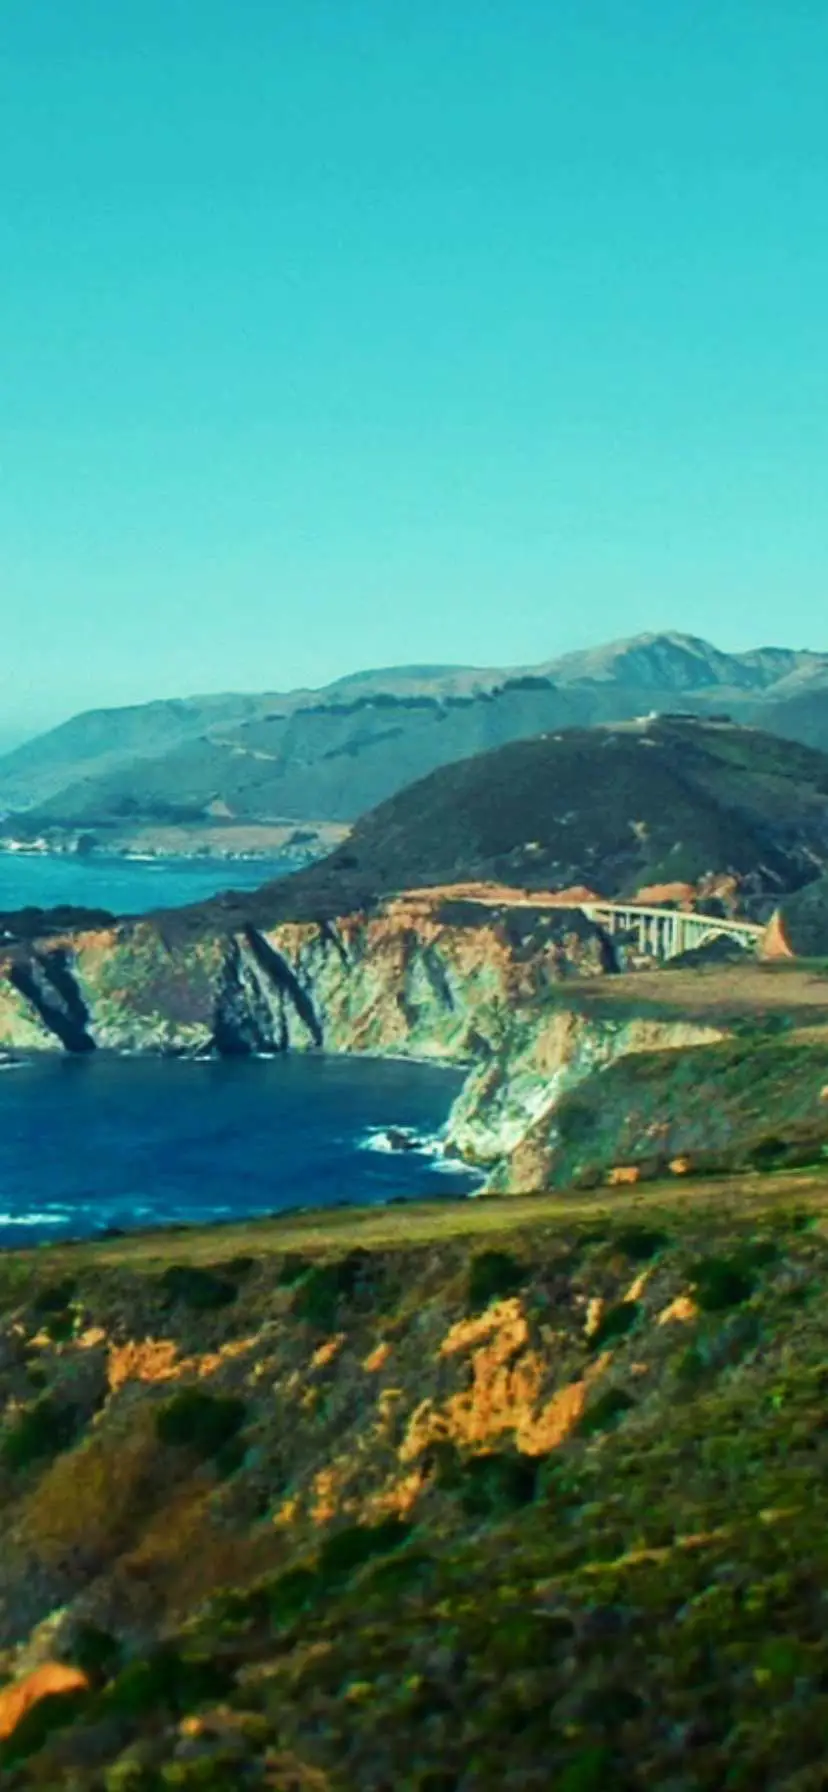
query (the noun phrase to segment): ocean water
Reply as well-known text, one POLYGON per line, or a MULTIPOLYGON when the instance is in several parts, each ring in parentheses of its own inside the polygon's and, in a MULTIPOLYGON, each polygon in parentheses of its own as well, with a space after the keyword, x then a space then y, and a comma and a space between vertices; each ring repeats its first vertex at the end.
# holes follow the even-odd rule
POLYGON ((228 889, 251 889, 296 869, 296 864, 285 859, 218 861, 171 858, 141 861, 101 855, 86 859, 68 855, 0 853, 0 912, 31 906, 46 908, 66 904, 82 907, 106 909, 116 914, 140 913, 146 909, 187 905, 228 889))
POLYGON ((479 1186, 479 1178, 440 1156, 440 1133, 463 1076, 455 1070, 403 1061, 316 1056, 231 1060, 121 1059, 103 1055, 46 1057, 4 1067, 0 1076, 0 1248, 48 1240, 89 1237, 113 1227, 127 1230, 170 1224, 218 1222, 301 1207, 383 1203, 400 1198, 457 1198, 479 1186), (393 1149, 395 1130, 406 1132, 418 1149, 393 1149))

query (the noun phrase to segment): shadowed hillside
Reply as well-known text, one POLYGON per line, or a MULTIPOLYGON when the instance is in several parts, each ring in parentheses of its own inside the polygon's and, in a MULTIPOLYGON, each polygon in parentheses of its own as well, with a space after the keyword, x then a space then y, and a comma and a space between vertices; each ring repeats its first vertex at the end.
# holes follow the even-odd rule
POLYGON ((247 917, 260 926, 281 918, 334 917, 394 890, 478 879, 536 889, 561 889, 583 884, 606 896, 629 895, 644 886, 732 873, 743 905, 763 905, 808 881, 828 859, 828 756, 759 731, 691 720, 662 718, 638 725, 559 731, 445 767, 406 789, 361 819, 341 847, 312 867, 248 897, 225 897, 170 918, 170 925, 233 925, 247 917))

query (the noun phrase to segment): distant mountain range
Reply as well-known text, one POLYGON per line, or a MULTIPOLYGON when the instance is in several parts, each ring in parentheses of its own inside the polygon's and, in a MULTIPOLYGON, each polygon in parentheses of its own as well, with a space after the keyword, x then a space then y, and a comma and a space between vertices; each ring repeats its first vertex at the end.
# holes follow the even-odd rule
POLYGON ((730 654, 690 634, 650 633, 573 653, 531 667, 493 668, 418 665, 358 672, 323 689, 252 695, 220 694, 86 712, 0 757, 0 811, 13 818, 15 832, 86 830, 99 840, 149 824, 179 824, 205 828, 256 823, 349 823, 430 771, 499 746, 561 728, 594 726, 652 712, 726 713, 738 721, 808 745, 828 749, 828 653, 771 647, 730 654))

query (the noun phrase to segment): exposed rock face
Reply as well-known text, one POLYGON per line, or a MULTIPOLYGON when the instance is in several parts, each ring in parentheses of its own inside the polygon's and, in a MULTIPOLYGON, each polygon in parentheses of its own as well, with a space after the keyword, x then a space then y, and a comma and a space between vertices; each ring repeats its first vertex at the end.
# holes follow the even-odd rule
POLYGON ((599 929, 577 911, 522 909, 458 902, 445 914, 440 893, 394 900, 369 913, 353 913, 337 921, 286 922, 276 927, 168 941, 161 925, 149 920, 16 945, 0 963, 0 1046, 13 1049, 55 1048, 185 1053, 308 1050, 390 1053, 464 1060, 502 1040, 512 1011, 534 1006, 569 974, 600 974, 613 968, 612 948, 599 929))
POLYGON ((494 1164, 571 1082, 626 1046, 632 1033, 567 1012, 563 994, 567 977, 602 976, 615 967, 611 942, 577 910, 451 899, 439 891, 414 893, 334 922, 287 922, 272 928, 168 942, 160 926, 148 920, 17 945, 0 966, 0 1049, 234 1054, 323 1050, 338 1053, 395 1054, 475 1066, 451 1126, 451 1147, 479 1164, 494 1164))
MULTIPOLYGON (((583 991, 616 969, 613 942, 577 908, 570 909, 479 886, 473 898, 442 889, 414 891, 337 920, 293 920, 262 928, 167 937, 161 918, 17 943, 0 963, 0 1049, 141 1052, 189 1055, 312 1052, 407 1056, 468 1066, 468 1076, 447 1124, 446 1149, 485 1171, 489 1191, 512 1192, 549 1186, 577 1172, 575 1158, 557 1148, 555 1118, 570 1091, 624 1060, 677 1056, 726 1038, 731 1026, 717 1014, 690 1019, 668 1006, 640 1005, 584 1002, 583 991)), ((599 1170, 604 1177, 619 1165, 611 1141, 605 1142, 599 1170)), ((695 1145, 682 1134, 672 1155, 678 1158, 695 1145)), ((623 1134, 622 1100, 613 1124, 623 1134)))
POLYGON ((551 1117, 561 1097, 569 1090, 628 1054, 686 1050, 688 1046, 710 1044, 726 1036, 721 1027, 682 1021, 645 1019, 600 1019, 563 1007, 535 1026, 523 1024, 523 1038, 492 1061, 481 1065, 471 1073, 452 1111, 448 1140, 463 1158, 490 1168, 493 1172, 490 1187, 508 1191, 546 1186, 549 1167, 546 1155, 523 1147, 542 1133, 547 1151, 551 1117))

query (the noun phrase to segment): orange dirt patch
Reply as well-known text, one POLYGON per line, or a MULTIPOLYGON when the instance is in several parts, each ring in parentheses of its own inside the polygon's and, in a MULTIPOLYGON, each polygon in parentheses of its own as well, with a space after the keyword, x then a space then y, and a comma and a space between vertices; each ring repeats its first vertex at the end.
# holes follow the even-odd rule
POLYGON ((332 1337, 316 1349, 311 1358, 311 1368, 324 1367, 334 1359, 340 1350, 345 1340, 345 1334, 341 1333, 332 1337))
POLYGON ((644 1268, 635 1278, 622 1298, 626 1302, 637 1302, 651 1278, 652 1271, 648 1268, 644 1268))
POLYGON ((319 1471, 314 1478, 311 1491, 312 1496, 311 1516, 316 1524, 326 1524, 335 1517, 338 1507, 338 1495, 340 1491, 340 1477, 332 1466, 319 1471))
POLYGON ((131 1379, 153 1384, 177 1379, 186 1374, 196 1374, 200 1379, 214 1374, 225 1362, 244 1355, 257 1345, 258 1339, 254 1336, 228 1342, 215 1352, 179 1358, 175 1341, 153 1339, 131 1340, 120 1346, 112 1345, 109 1355, 108 1376, 110 1391, 115 1392, 131 1379))
POLYGON ((449 1440, 470 1449, 482 1449, 493 1439, 511 1431, 517 1448, 524 1454, 539 1455, 557 1446, 568 1434, 582 1410, 588 1387, 612 1359, 609 1351, 600 1356, 580 1380, 560 1389, 545 1403, 541 1397, 549 1366, 537 1352, 527 1348, 528 1330, 520 1302, 516 1298, 495 1303, 478 1319, 458 1322, 445 1337, 439 1354, 446 1356, 471 1347, 471 1385, 439 1405, 427 1399, 416 1407, 398 1453, 401 1463, 414 1462, 434 1441, 449 1440))
POLYGON ((605 1303, 602 1297, 594 1296, 589 1299, 584 1329, 584 1336, 588 1338, 592 1337, 598 1328, 604 1311, 605 1303))
POLYGON ((695 1302, 686 1293, 678 1296, 663 1309, 657 1318, 657 1323, 661 1325, 669 1322, 677 1322, 688 1323, 695 1319, 698 1315, 699 1310, 695 1302))
POLYGON ((694 884, 677 881, 644 886, 637 891, 631 901, 637 904, 649 905, 661 902, 674 902, 686 907, 690 907, 698 895, 694 884))
POLYGON ((61 1693, 87 1690, 90 1684, 87 1676, 81 1670, 61 1663, 50 1662, 44 1664, 17 1682, 0 1691, 0 1739, 9 1738, 30 1709, 46 1697, 61 1693))

